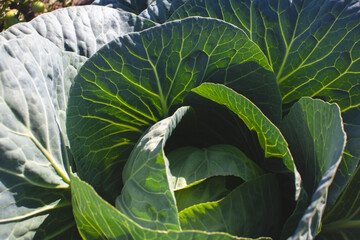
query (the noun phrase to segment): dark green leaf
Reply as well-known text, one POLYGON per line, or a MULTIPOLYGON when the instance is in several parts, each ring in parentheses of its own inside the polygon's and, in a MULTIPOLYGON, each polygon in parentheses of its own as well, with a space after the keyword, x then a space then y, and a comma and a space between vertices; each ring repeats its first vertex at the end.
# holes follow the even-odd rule
POLYGON ((172 106, 182 103, 184 98, 192 88, 198 86, 203 80, 210 81, 215 80, 227 84, 237 90, 246 92, 275 119, 280 119, 281 109, 280 97, 274 77, 269 68, 266 58, 258 47, 243 32, 234 26, 218 20, 203 18, 189 18, 184 20, 168 23, 137 33, 132 33, 114 40, 99 51, 85 63, 80 72, 72 89, 67 120, 71 142, 80 176, 94 186, 97 191, 108 200, 113 201, 121 187, 121 181, 118 175, 136 142, 144 131, 148 127, 160 119, 169 116, 172 106))
POLYGON ((299 193, 300 180, 291 155, 289 151, 287 143, 277 127, 271 123, 271 121, 261 112, 262 111, 248 99, 223 85, 207 83, 203 83, 202 85, 192 90, 194 92, 217 103, 225 106, 236 114, 244 121, 248 128, 256 132, 261 146, 264 150, 266 158, 274 157, 278 158, 278 161, 271 163, 277 166, 271 166, 279 172, 285 172, 290 171, 294 173, 296 181, 296 192, 299 193))
POLYGON ((179 213, 182 229, 197 229, 209 232, 227 232, 234 235, 245 237, 253 237, 268 236, 275 237, 279 228, 279 224, 281 216, 281 206, 279 188, 275 175, 271 174, 267 174, 251 180, 242 184, 221 200, 214 202, 204 203, 192 206, 185 209, 179 213))
POLYGON ((321 231, 319 235, 316 239, 322 240, 333 239, 340 240, 357 239, 360 234, 360 188, 359 190, 360 182, 360 168, 358 167, 356 171, 353 175, 350 182, 345 189, 343 193, 339 199, 330 211, 324 217, 322 226, 321 231))
POLYGON ((290 112, 284 119, 281 126, 282 131, 288 142, 295 161, 296 166, 303 180, 303 185, 310 200, 309 204, 299 223, 295 233, 290 239, 297 239, 305 234, 308 239, 314 238, 317 233, 325 207, 329 187, 333 180, 337 169, 340 163, 345 145, 346 136, 344 131, 339 107, 335 104, 330 104, 320 100, 314 100, 305 96, 297 102, 291 109, 290 112))
POLYGON ((240 1, 234 0, 189 0, 173 14, 170 20, 178 19, 190 16, 204 16, 222 19, 235 25, 244 30, 249 37, 258 44, 268 58, 271 66, 277 77, 284 103, 289 103, 299 99, 303 96, 320 97, 331 102, 337 102, 343 111, 356 107, 360 104, 359 92, 360 62, 360 6, 357 0, 334 1, 330 0, 279 0, 275 1, 251 0, 240 1))
POLYGON ((358 108, 353 108, 341 114, 343 118, 344 124, 344 128, 346 132, 347 138, 346 146, 344 152, 340 165, 335 177, 334 181, 330 187, 329 194, 327 202, 327 210, 333 205, 340 194, 344 188, 347 184, 355 170, 360 158, 360 107, 356 107, 358 108))

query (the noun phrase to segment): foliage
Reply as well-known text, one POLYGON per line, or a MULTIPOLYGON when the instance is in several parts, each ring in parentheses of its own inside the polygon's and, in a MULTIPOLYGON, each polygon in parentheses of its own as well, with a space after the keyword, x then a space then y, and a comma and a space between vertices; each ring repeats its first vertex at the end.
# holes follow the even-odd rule
POLYGON ((0 34, 0 102, 0 238, 79 239, 350 239, 358 235, 360 216, 359 191, 360 125, 360 6, 357 0, 334 1, 330 0, 279 0, 275 1, 255 0, 157 0, 152 2, 112 0, 98 0, 94 4, 103 6, 71 7, 40 15, 31 22, 18 24, 0 34))

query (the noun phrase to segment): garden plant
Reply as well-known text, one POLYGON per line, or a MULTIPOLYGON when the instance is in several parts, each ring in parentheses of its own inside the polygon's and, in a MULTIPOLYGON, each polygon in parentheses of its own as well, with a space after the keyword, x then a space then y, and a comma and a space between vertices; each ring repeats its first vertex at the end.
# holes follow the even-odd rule
POLYGON ((360 234, 360 67, 360 0, 157 0, 153 1, 117 0, 96 0, 93 5, 65 8, 42 14, 29 22, 16 24, 0 34, 0 239, 305 239, 356 239, 360 234))

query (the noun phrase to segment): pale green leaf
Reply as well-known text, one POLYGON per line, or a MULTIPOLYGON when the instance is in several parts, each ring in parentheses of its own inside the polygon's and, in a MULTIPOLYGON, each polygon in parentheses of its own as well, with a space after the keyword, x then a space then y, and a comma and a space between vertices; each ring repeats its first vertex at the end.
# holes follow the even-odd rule
POLYGON ((86 58, 70 52, 63 52, 48 40, 37 35, 31 35, 16 39, 0 44, 0 55, 2 60, 0 64, 0 203, 0 225, 1 239, 28 238, 65 237, 76 236, 76 230, 72 214, 69 185, 70 180, 68 173, 71 156, 68 151, 67 139, 65 125, 65 115, 69 89, 76 73, 86 58))

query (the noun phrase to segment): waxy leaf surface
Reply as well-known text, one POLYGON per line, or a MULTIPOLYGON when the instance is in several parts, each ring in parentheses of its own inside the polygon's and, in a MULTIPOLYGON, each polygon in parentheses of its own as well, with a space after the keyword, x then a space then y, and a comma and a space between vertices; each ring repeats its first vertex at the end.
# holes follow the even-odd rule
POLYGON ((65 51, 74 52, 82 56, 89 57, 93 55, 97 50, 110 41, 120 36, 128 33, 142 30, 156 25, 152 21, 139 17, 134 14, 119 11, 115 9, 92 5, 94 6, 69 7, 57 10, 50 13, 42 14, 29 22, 16 24, 0 34, 0 43, 4 42, 27 35, 39 35, 49 40, 61 49, 65 51))
POLYGON ((33 35, 0 43, 0 55, 2 60, 0 64, 0 203, 0 226, 1 238, 63 237, 67 238, 76 234, 75 223, 72 216, 69 184, 69 167, 71 156, 67 149, 67 141, 65 125, 65 115, 69 89, 78 69, 86 59, 74 53, 63 52, 48 40, 36 35, 33 35))

